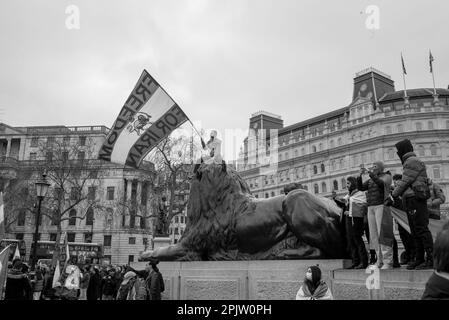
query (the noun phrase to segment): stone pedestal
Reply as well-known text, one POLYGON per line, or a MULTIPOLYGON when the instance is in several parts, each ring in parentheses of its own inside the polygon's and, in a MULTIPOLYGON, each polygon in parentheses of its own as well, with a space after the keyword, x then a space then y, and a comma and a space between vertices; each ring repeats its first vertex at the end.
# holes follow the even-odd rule
POLYGON ((165 247, 170 245, 171 244, 171 240, 170 237, 157 237, 153 238, 153 246, 154 246, 153 250, 155 250, 161 247, 165 247))

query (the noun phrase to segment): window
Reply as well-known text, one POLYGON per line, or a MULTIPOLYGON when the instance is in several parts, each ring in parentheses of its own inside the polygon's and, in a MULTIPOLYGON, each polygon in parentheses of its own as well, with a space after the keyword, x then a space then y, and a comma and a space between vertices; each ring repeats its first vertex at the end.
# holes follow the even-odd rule
POLYGON ((367 158, 365 153, 362 153, 361 158, 362 164, 365 164, 367 162, 367 158))
POLYGON ((433 121, 429 121, 428 124, 428 130, 434 130, 434 126, 433 121))
POLYGON ((419 147, 418 145, 418 155, 421 156, 425 156, 425 150, 424 146, 420 145, 419 147))
POLYGON ((26 216, 26 212, 25 210, 21 210, 18 215, 17 224, 19 226, 24 226, 25 224, 26 216))
POLYGON ((47 147, 51 147, 55 142, 55 137, 48 137, 47 140, 47 147))
POLYGON ((111 255, 103 255, 103 259, 104 263, 109 264, 111 264, 111 255))
POLYGON ((128 258, 128 264, 132 263, 133 261, 134 263, 134 255, 129 255, 128 258))
POLYGON ((285 160, 288 160, 289 158, 289 153, 287 152, 285 152, 285 160))
POLYGON ((314 154, 317 150, 316 146, 312 146, 312 151, 314 154))
POLYGON ((341 182, 342 189, 346 189, 346 180, 347 179, 343 178, 342 177, 341 182))
POLYGON ((76 224, 76 211, 75 209, 71 209, 69 213, 69 226, 75 226, 76 224))
POLYGON ((53 152, 49 151, 46 153, 46 161, 48 162, 52 162, 53 158, 53 152))
POLYGON ((322 151, 323 149, 322 143, 320 143, 319 146, 319 151, 322 151))
POLYGON ((422 123, 421 122, 417 122, 415 125, 416 129, 416 131, 421 131, 422 129, 422 123))
POLYGON ((31 140, 30 148, 31 147, 38 147, 38 143, 39 139, 38 137, 33 137, 31 140))
POLYGON ((67 233, 67 242, 75 242, 75 238, 76 234, 74 233, 67 233))
POLYGON ((338 138, 338 145, 341 146, 342 144, 342 138, 340 138, 342 137, 338 138))
POLYGON ((319 189, 318 184, 314 184, 314 193, 317 194, 319 193, 319 189))
POLYGON ((107 200, 114 200, 114 197, 115 187, 107 187, 107 200))
POLYGON ((282 161, 282 154, 279 154, 279 162, 282 161))
POLYGON ((323 193, 327 192, 327 189, 326 184, 324 181, 322 184, 322 191, 323 193))
POLYGON ((131 210, 130 213, 129 227, 132 228, 136 227, 135 226, 135 222, 136 214, 134 210, 131 210))
POLYGON ((57 234, 55 233, 51 233, 49 236, 49 240, 52 241, 56 241, 57 237, 57 234))
POLYGON ((436 179, 441 179, 440 172, 440 171, 439 167, 433 167, 433 178, 436 179))
POLYGON ((385 133, 388 134, 392 134, 392 131, 390 126, 386 126, 385 129, 385 133))
POLYGON ((305 155, 305 148, 301 148, 301 154, 304 155, 305 155))
POLYGON ((41 235, 39 232, 37 235, 37 240, 36 238, 36 234, 33 233, 33 242, 36 241, 40 241, 41 237, 41 235))
POLYGON ((78 154, 78 160, 84 160, 85 158, 85 152, 84 151, 80 151, 78 154))
POLYGON ((93 187, 88 187, 88 200, 92 200, 91 201, 95 200, 96 196, 96 187, 91 186, 93 187))
POLYGON ((58 224, 59 220, 59 215, 57 211, 55 211, 57 210, 53 211, 53 215, 51 216, 53 216, 51 221, 51 225, 56 226, 58 224))
POLYGON ((393 158, 394 160, 394 149, 390 149, 392 148, 388 149, 388 159, 392 160, 393 158))
POLYGON ((92 243, 92 237, 93 237, 92 233, 85 233, 84 236, 84 242, 87 243, 92 243))
POLYGON ((308 191, 308 187, 309 186, 305 185, 303 186, 304 190, 308 191))
POLYGON ((91 208, 89 208, 86 214, 86 225, 93 226, 94 222, 94 210, 91 208))
POLYGON ((449 129, 449 120, 446 120, 446 128, 449 129))
POLYGON ((85 146, 86 142, 86 136, 80 136, 79 138, 79 142, 80 146, 85 146))
POLYGON ((35 153, 30 153, 30 160, 35 161, 33 160, 37 160, 36 159, 37 154, 35 153))
POLYGON ((103 243, 104 247, 110 247, 111 245, 112 240, 112 236, 110 235, 104 235, 104 239, 103 243))
POLYGON ((175 223, 178 223, 179 221, 179 220, 178 216, 175 216, 175 223))
POLYGON ((67 136, 63 137, 63 142, 66 146, 67 145, 70 143, 71 137, 70 136, 67 136))
POLYGON ((435 145, 431 145, 430 150, 431 150, 431 154, 432 156, 436 156, 437 154, 437 146, 435 145))
POLYGON ((136 238, 134 237, 129 237, 129 244, 133 244, 133 246, 136 242, 136 238))
POLYGON ((145 217, 141 216, 143 217, 140 217, 140 227, 141 229, 145 229, 146 227, 146 221, 145 217))
POLYGON ((24 236, 24 234, 22 233, 17 233, 15 236, 17 240, 23 240, 24 236))
POLYGON ((62 153, 62 160, 64 161, 68 161, 69 157, 69 152, 65 151, 63 152, 62 153))
POLYGON ((145 247, 148 245, 148 238, 144 238, 146 237, 142 238, 142 242, 145 247))
POLYGON ((313 169, 314 174, 317 174, 318 172, 317 166, 315 165, 314 164, 313 169))
POLYGON ((271 192, 271 196, 274 197, 275 195, 275 193, 273 192, 271 192))
POLYGON ((333 188, 334 190, 338 190, 338 182, 339 181, 335 180, 333 182, 333 188))
POLYGON ((325 172, 325 168, 324 164, 321 164, 321 171, 322 173, 325 172))
POLYGON ((78 198, 79 192, 78 194, 78 189, 76 187, 72 187, 71 190, 70 199, 73 200, 77 200, 78 198))
POLYGON ((296 148, 294 151, 294 156, 297 157, 298 157, 298 151, 296 148))
POLYGON ((398 124, 397 127, 398 133, 403 133, 404 131, 404 126, 402 124, 398 124))
POLYGON ((345 168, 345 162, 344 158, 341 158, 340 161, 340 168, 343 169, 345 168))
POLYGON ((370 158, 371 162, 377 161, 376 160, 375 152, 373 151, 371 152, 370 153, 370 158))
POLYGON ((334 148, 335 146, 334 140, 330 140, 330 148, 334 148))
POLYGON ((269 198, 269 194, 267 193, 265 193, 265 198, 269 198))

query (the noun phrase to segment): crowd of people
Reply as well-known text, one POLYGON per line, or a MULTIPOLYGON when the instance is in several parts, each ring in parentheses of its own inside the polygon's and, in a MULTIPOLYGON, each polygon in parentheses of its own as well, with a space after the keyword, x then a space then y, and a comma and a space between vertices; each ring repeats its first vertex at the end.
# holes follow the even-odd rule
POLYGON ((19 259, 15 259, 8 271, 4 296, 4 300, 161 300, 161 294, 164 290, 164 283, 162 275, 157 266, 158 260, 151 260, 144 270, 139 271, 127 266, 107 266, 87 265, 79 267, 74 264, 67 264, 60 276, 55 278, 55 268, 44 265, 37 265, 35 270, 31 271, 28 265, 19 259))

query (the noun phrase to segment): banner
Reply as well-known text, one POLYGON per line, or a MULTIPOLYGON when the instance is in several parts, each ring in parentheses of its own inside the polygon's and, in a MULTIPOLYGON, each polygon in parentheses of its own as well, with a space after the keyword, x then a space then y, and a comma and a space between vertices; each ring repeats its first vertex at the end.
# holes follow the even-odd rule
POLYGON ((9 256, 10 246, 7 246, 4 250, 0 252, 0 300, 4 299, 3 298, 3 293, 6 283, 8 268, 8 260, 9 256))
POLYGON ((188 119, 182 110, 148 72, 144 70, 135 87, 126 101, 99 152, 99 159, 116 163, 125 164, 132 167, 137 168, 145 156, 165 138, 188 119))
POLYGON ((4 238, 5 236, 5 225, 4 210, 3 193, 4 192, 0 192, 0 240, 4 238))

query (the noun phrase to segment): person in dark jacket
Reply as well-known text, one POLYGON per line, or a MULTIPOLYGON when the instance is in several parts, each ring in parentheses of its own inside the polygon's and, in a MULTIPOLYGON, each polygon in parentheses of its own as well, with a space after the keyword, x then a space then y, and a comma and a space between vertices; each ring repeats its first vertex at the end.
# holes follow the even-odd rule
POLYGON ((163 277, 156 265, 160 262, 156 259, 152 259, 151 258, 150 263, 152 269, 146 281, 149 294, 149 300, 161 300, 161 293, 164 292, 165 287, 163 277))
POLYGON ((27 274, 23 272, 23 268, 24 264, 18 259, 14 260, 12 269, 8 272, 7 277, 5 292, 4 300, 31 300, 32 294, 32 289, 30 281, 28 278, 27 274))
POLYGON ((102 280, 101 289, 102 287, 102 300, 114 300, 115 297, 117 292, 116 289, 116 285, 115 272, 112 270, 110 270, 108 275, 105 276, 102 280))
POLYGON ((91 267, 91 272, 90 279, 87 291, 87 300, 98 300, 100 297, 100 293, 101 279, 100 274, 98 268, 94 267, 91 267))
POLYGON ((392 181, 391 175, 384 172, 384 164, 379 161, 374 163, 370 171, 366 171, 366 168, 361 168, 360 175, 358 178, 358 189, 361 191, 367 191, 368 219, 370 239, 370 249, 375 250, 377 254, 377 267, 385 269, 393 267, 393 245, 394 239, 393 235, 392 222, 391 223, 391 231, 386 229, 390 224, 384 222, 388 219, 392 219, 389 210, 385 208, 384 201, 389 194, 392 181), (369 175, 369 179, 363 182, 362 176, 367 172, 369 175), (386 242, 386 234, 390 235, 391 241, 386 242))
POLYGON ((413 147, 409 139, 404 139, 396 144, 397 153, 403 165, 403 171, 402 178, 398 183, 391 195, 386 201, 387 206, 393 204, 395 199, 401 195, 405 204, 405 208, 412 218, 413 222, 413 230, 411 230, 415 242, 416 252, 415 260, 407 266, 407 270, 420 269, 431 269, 433 266, 433 239, 428 227, 429 221, 429 213, 427 209, 427 200, 430 196, 430 191, 428 185, 428 179, 425 165, 416 155, 413 151, 413 147))
POLYGON ((426 284, 422 299, 427 300, 435 299, 440 300, 449 300, 449 223, 446 223, 437 236, 435 241, 433 254, 434 264, 434 272, 431 276, 426 284))
POLYGON ((334 197, 334 201, 338 204, 337 205, 343 208, 343 217, 344 221, 346 238, 348 249, 351 255, 352 261, 352 265, 346 268, 349 269, 365 269, 368 265, 368 257, 365 245, 362 237, 364 232, 364 219, 367 213, 366 198, 365 194, 357 189, 357 178, 353 177, 348 177, 346 182, 348 191, 348 195, 343 198, 334 197), (364 203, 360 202, 361 199, 364 203))

